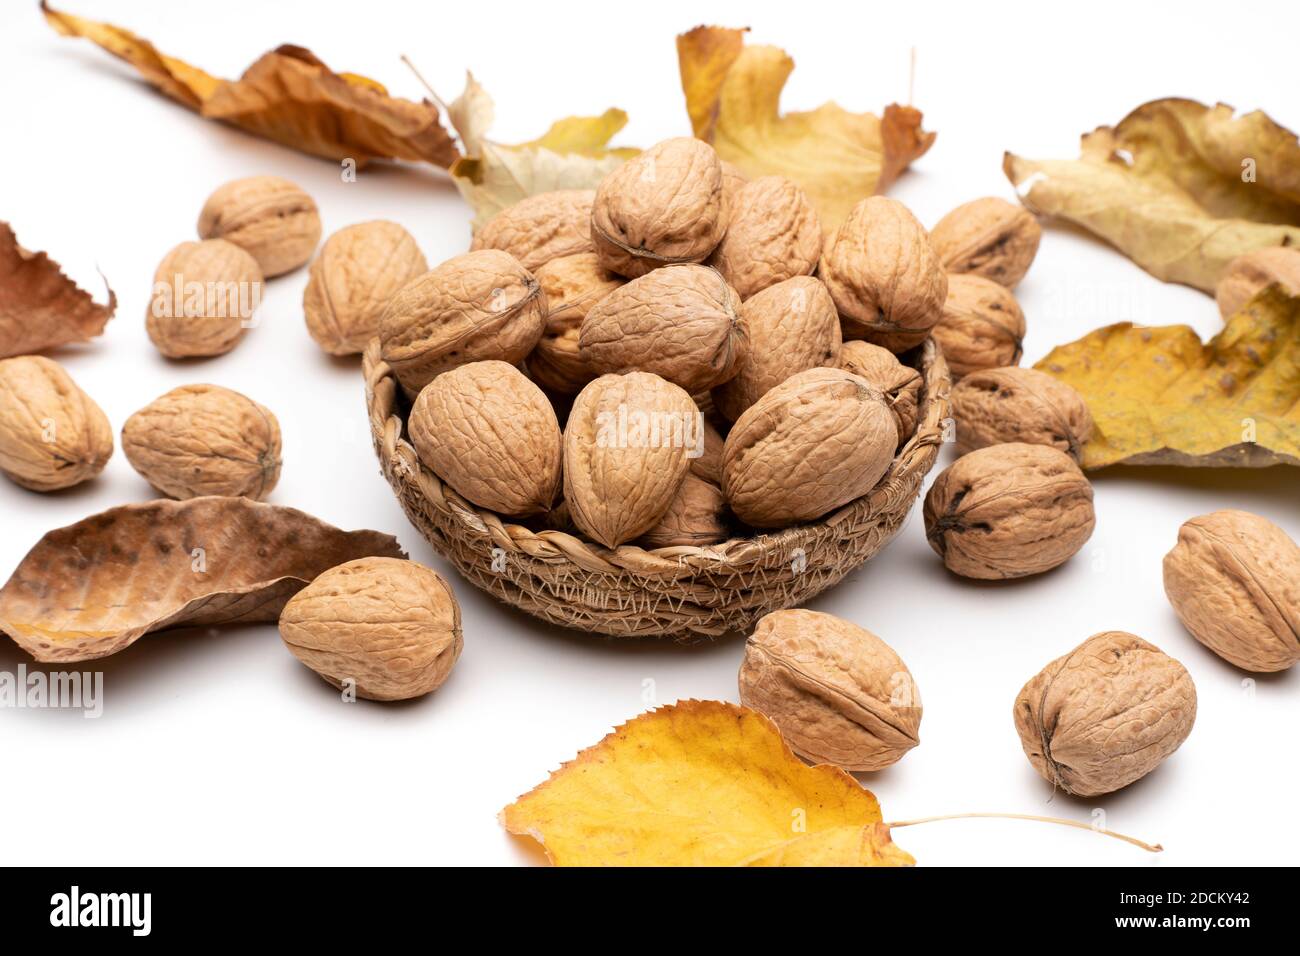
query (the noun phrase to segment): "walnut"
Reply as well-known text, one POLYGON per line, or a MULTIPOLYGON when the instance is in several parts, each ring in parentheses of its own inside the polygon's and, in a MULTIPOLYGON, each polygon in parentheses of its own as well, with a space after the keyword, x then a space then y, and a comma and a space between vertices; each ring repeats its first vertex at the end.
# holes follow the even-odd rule
POLYGON ((410 233, 397 223, 379 220, 347 226, 330 236, 311 266, 302 302, 309 335, 326 351, 333 355, 345 355, 363 352, 369 340, 377 334, 381 315, 392 296, 409 282, 427 271, 427 262, 410 233))
POLYGON ((557 495, 560 479, 562 439, 556 415, 544 393, 513 366, 499 361, 483 361, 467 364, 442 374, 421 391, 409 415, 408 426, 413 444, 421 460, 463 497, 482 507, 513 517, 548 511, 557 495))
POLYGON ((718 157, 711 146, 691 136, 666 140, 617 167, 603 179, 597 190, 592 213, 591 234, 603 267, 632 279, 663 265, 703 262, 713 251, 727 229, 723 199, 723 177, 718 157))
POLYGON ((1287 669, 1300 660, 1300 548, 1281 528, 1264 518, 1244 511, 1224 510, 1191 519, 1181 526, 1176 546, 1163 558, 1164 590, 1184 626, 1203 644, 1232 664, 1250 671, 1273 672, 1287 669))
POLYGON ((440 373, 470 362, 493 359, 516 365, 523 361, 540 339, 545 325, 546 299, 535 277, 510 254, 497 250, 481 250, 457 256, 408 283, 391 298, 379 322, 381 353, 408 395, 414 396, 440 373))
POLYGON ((1061 451, 1042 445, 1010 443, 979 449, 958 459, 937 477, 925 498, 924 517, 928 540, 950 570, 965 577, 984 579, 1017 578, 1047 571, 1072 557, 1090 537, 1095 523, 1092 488, 1074 460, 1061 451))
POLYGON ((957 448, 962 452, 1008 442, 1048 445, 1068 454, 1077 461, 1082 462, 1083 447, 1092 434, 1093 422, 1085 401, 1073 387, 1043 372, 1030 368, 1009 367, 971 372, 953 388, 950 395, 952 411, 957 425, 957 448))
POLYGON ((40 356, 21 356, 0 360, 0 472, 22 487, 43 492, 72 487, 102 472, 113 451, 112 429, 105 414, 56 361, 40 356))
POLYGON ((891 467, 897 436, 896 424, 880 391, 864 379, 838 369, 816 368, 797 374, 768 392, 739 417, 725 440, 723 464, 723 490, 731 509, 742 521, 754 527, 773 528, 815 519, 869 492, 891 467))
POLYGON ((594 253, 587 252, 552 259, 535 272, 548 303, 544 333, 526 362, 531 377, 545 388, 563 395, 574 395, 599 374, 591 367, 579 348, 579 339, 582 323, 588 313, 599 301, 622 285, 625 280, 600 266, 594 253))
POLYGON ((860 376, 881 390, 895 420, 899 437, 899 446, 905 443, 916 431, 922 378, 917 370, 900 362, 895 354, 884 347, 857 340, 842 343, 838 365, 841 369, 860 376))
POLYGON ((471 250, 498 249, 512 254, 527 269, 534 272, 551 260, 595 251, 590 234, 592 210, 595 194, 594 190, 558 190, 533 195, 500 212, 480 228, 472 240, 471 250))
POLYGON ((901 202, 875 195, 857 203, 826 244, 819 271, 839 311, 846 339, 866 339, 898 353, 923 342, 939 319, 947 293, 947 277, 922 226, 901 202))
POLYGON ((739 310, 740 324, 748 343, 748 349, 735 377, 713 390, 714 405, 726 418, 733 421, 769 390, 799 372, 819 366, 834 366, 839 356, 841 341, 839 320, 833 303, 824 285, 812 276, 797 276, 768 287, 743 302, 739 310))
POLYGON ((169 358, 205 357, 223 354, 231 350, 254 323, 254 317, 262 298, 263 276, 255 259, 241 248, 223 239, 210 239, 199 242, 184 242, 173 248, 164 258, 156 270, 152 295, 146 318, 146 329, 150 339, 163 355, 169 358))
POLYGON ((930 238, 945 269, 951 273, 976 274, 1008 288, 1015 288, 1034 260, 1041 237, 1041 228, 1032 214, 1022 207, 995 197, 987 197, 968 202, 951 211, 935 225, 930 238))
POLYGON ((810 201, 796 184, 781 176, 764 176, 745 185, 733 196, 726 233, 709 260, 744 299, 794 276, 812 276, 821 256, 822 232, 820 221, 810 201))
POLYGON ((748 337, 739 320, 740 298, 717 271, 697 264, 660 268, 618 288, 593 305, 583 321, 579 338, 580 352, 592 369, 603 374, 636 370, 655 373, 692 393, 714 387, 734 377, 749 351, 748 337))
POLYGON ((122 429, 123 451, 133 468, 163 494, 178 499, 215 495, 264 499, 274 488, 281 472, 281 434, 276 418, 268 409, 237 392, 216 385, 196 384, 173 389, 132 415, 122 429))
POLYGON ((940 345, 954 381, 974 371, 1018 365, 1023 353, 1023 340, 1026 330, 1024 315, 1013 294, 1002 285, 977 275, 954 274, 949 276, 947 299, 939 321, 932 330, 932 336, 940 345))
POLYGON ((773 612, 762 617, 747 642, 739 676, 740 702, 771 718, 795 753, 817 763, 832 763, 853 771, 877 771, 893 764, 918 743, 922 706, 913 678, 902 660, 885 642, 867 630, 829 614, 797 609, 773 612))
POLYGON ((1042 778, 1072 795, 1090 797, 1109 793, 1131 784, 1153 770, 1182 744, 1192 729, 1197 709, 1196 691, 1190 675, 1181 664, 1141 638, 1120 630, 1095 634, 1069 653, 1051 662, 1021 689, 1014 706, 1014 720, 1027 758, 1042 778))
POLYGON ((719 487, 688 472, 672 502, 657 524, 643 535, 639 542, 646 548, 660 548, 684 546, 705 547, 727 540, 729 533, 727 524, 725 499, 719 487))
POLYGON ((460 607, 448 583, 434 571, 410 561, 385 557, 366 557, 336 566, 319 575, 285 605, 278 622, 282 639, 293 655, 332 685, 366 699, 382 701, 402 700, 426 695, 445 683, 463 647, 460 607))
POLYGON ((203 239, 226 239, 250 253, 257 262, 263 275, 269 278, 291 271, 308 262, 323 232, 315 201, 296 184, 276 176, 254 176, 228 182, 213 192, 204 205, 198 221, 198 234, 203 239))

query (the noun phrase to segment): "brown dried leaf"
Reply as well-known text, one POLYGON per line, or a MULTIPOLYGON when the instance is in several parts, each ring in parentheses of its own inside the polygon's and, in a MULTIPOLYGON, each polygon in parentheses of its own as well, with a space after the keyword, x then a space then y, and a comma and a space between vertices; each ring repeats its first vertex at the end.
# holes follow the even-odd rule
POLYGON ((60 267, 43 252, 32 253, 19 246, 12 228, 6 223, 0 221, 0 358, 33 353, 70 343, 85 341, 100 334, 116 309, 116 297, 110 287, 108 304, 100 305, 61 272, 60 267))
POLYGON ((0 629, 41 662, 88 660, 108 656, 132 644, 144 634, 173 627, 275 621, 287 600, 323 571, 362 556, 405 557, 392 536, 373 531, 344 532, 298 510, 229 497, 206 497, 180 501, 159 500, 114 508, 46 534, 24 558, 0 592, 0 629))
POLYGON ((257 59, 237 81, 223 80, 158 51, 150 42, 118 27, 62 13, 42 2, 41 8, 50 26, 64 36, 85 37, 136 68, 152 86, 202 116, 228 123, 259 136, 306 153, 335 160, 354 159, 360 166, 373 159, 425 161, 447 168, 461 155, 449 133, 442 127, 437 106, 389 96, 382 84, 354 74, 333 72, 307 49, 285 44, 257 59))

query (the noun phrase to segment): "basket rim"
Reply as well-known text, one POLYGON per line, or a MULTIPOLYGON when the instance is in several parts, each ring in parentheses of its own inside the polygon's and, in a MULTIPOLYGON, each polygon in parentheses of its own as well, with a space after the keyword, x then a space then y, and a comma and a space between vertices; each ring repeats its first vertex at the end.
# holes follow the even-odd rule
MULTIPOLYGON (((912 351, 922 382, 916 431, 896 453, 886 473, 869 492, 816 520, 706 546, 676 546, 648 549, 629 542, 612 549, 565 531, 549 529, 535 530, 466 500, 421 462, 406 434, 406 424, 397 407, 400 387, 390 366, 382 357, 379 337, 373 337, 364 351, 362 364, 372 439, 386 479, 417 491, 430 506, 451 517, 467 536, 490 537, 494 545, 552 563, 568 562, 590 572, 616 574, 629 571, 656 576, 686 572, 752 569, 756 559, 772 553, 787 554, 802 541, 847 521, 867 522, 900 506, 891 490, 924 478, 936 460, 948 411, 949 373, 939 345, 930 337, 912 351)), ((903 496, 902 507, 910 510, 915 500, 915 492, 903 496)))

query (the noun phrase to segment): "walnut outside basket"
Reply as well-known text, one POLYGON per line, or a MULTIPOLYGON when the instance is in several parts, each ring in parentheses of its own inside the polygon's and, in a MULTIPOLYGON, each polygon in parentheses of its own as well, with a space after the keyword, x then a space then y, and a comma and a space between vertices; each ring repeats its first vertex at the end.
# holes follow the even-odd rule
POLYGON ((901 527, 936 459, 948 410, 949 373, 939 349, 931 339, 903 358, 923 374, 916 432, 897 453, 887 473, 871 492, 815 522, 708 547, 674 547, 648 550, 629 544, 612 550, 562 531, 532 529, 469 503, 420 463, 405 431, 408 403, 374 339, 364 354, 363 367, 372 438, 383 472, 410 521, 467 580, 502 601, 561 626, 614 636, 716 636, 733 630, 748 632, 759 617, 772 611, 800 605, 832 585, 883 548, 901 527))

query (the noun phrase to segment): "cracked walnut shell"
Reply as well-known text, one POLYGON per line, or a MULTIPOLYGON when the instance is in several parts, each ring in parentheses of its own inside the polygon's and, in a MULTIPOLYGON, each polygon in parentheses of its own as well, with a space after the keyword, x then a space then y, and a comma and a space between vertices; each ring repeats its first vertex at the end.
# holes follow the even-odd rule
POLYGON ((897 427, 880 391, 864 379, 838 369, 816 368, 797 374, 766 393, 737 419, 724 444, 723 490, 731 509, 742 521, 756 528, 775 528, 813 520, 870 492, 889 469, 897 442, 897 427))
POLYGON ((976 450, 958 459, 938 476, 928 492, 923 510, 928 541, 950 570, 962 576, 980 579, 1019 578, 1053 569, 1073 556, 1091 536, 1095 522, 1092 487, 1074 460, 1061 451, 1042 445, 1007 443, 976 450))
POLYGON ((157 489, 172 498, 180 500, 211 495, 265 499, 277 484, 281 468, 281 433, 275 416, 266 408, 236 391, 213 385, 195 383, 171 390, 129 417, 122 430, 122 448, 131 466, 157 489))
POLYGON ((979 275, 1010 289, 1018 284, 1034 261, 1041 237, 1041 228, 1032 214, 1022 207, 995 197, 984 197, 959 206, 940 219, 929 236, 945 269, 951 273, 979 275))
POLYGON ((875 195, 857 203, 826 244, 818 274, 826 284, 840 314, 846 339, 865 339, 900 353, 922 342, 939 319, 947 294, 947 277, 923 227, 901 202, 875 195))
POLYGON ((1201 643, 1232 664, 1255 673, 1286 670, 1300 660, 1300 548, 1281 528, 1261 516, 1238 510, 1223 510, 1191 519, 1180 527, 1177 544, 1163 559, 1164 590, 1183 624, 1201 643))
POLYGON ((427 694, 444 684, 463 647, 460 607, 449 584, 437 573, 412 561, 385 557, 366 557, 326 570, 287 602, 279 618, 279 631, 286 646, 299 660, 336 688, 355 691, 357 697, 381 701, 410 699, 427 694))
POLYGON ((662 142, 613 169, 599 184, 593 206, 590 234, 603 267, 629 278, 637 278, 663 265, 703 262, 714 250, 728 228, 723 199, 723 176, 718 156, 711 146, 693 137, 676 137, 662 142))
POLYGON ((204 205, 198 221, 198 234, 203 239, 225 239, 249 252, 257 262, 263 275, 268 278, 292 271, 308 261, 320 239, 322 230, 320 216, 314 200, 297 185, 283 178, 263 175, 244 178, 225 183, 212 193, 204 205))
POLYGON ((1013 442, 1051 446, 1068 454, 1077 462, 1082 462, 1083 447, 1092 434, 1093 422, 1084 398, 1071 386, 1037 369, 1008 367, 972 372, 955 385, 950 393, 951 407, 957 430, 957 449, 963 453, 992 445, 1013 442))
POLYGON ((727 230, 709 260, 743 299, 795 276, 812 276, 821 256, 822 230, 819 218, 803 190, 789 180, 779 176, 764 176, 745 184, 731 199, 727 230))
POLYGON ((749 352, 748 336, 740 321, 741 299, 716 270, 696 265, 664 267, 620 286, 594 305, 583 320, 579 337, 579 351, 592 369, 602 374, 639 370, 654 373, 692 393, 707 390, 733 378, 749 352))
POLYGON ((549 511, 556 497, 561 475, 562 438, 555 412, 542 390, 518 370, 505 362, 491 360, 466 364, 441 375, 419 392, 407 422, 412 441, 421 461, 463 497, 477 505, 505 515, 524 516, 549 511))
POLYGON ((263 291, 263 275, 256 261, 245 250, 223 239, 210 239, 199 242, 183 242, 169 251, 156 270, 152 295, 146 318, 146 329, 150 339, 162 354, 169 358, 209 357, 229 352, 253 324, 263 291))
POLYGON ((103 411, 73 380, 61 365, 43 356, 21 356, 0 360, 0 472, 24 488, 41 492, 69 488, 93 477, 103 470, 113 451, 112 429, 103 411))
POLYGON ((776 611, 763 616, 747 642, 739 676, 740 703, 767 715, 777 726, 794 752, 815 763, 832 763, 851 771, 875 771, 892 765, 919 742, 919 725, 922 715, 921 701, 909 670, 893 649, 871 632, 832 615, 800 609, 776 611))
POLYGON ((930 333, 941 348, 954 382, 973 371, 1018 365, 1022 355, 1026 324, 1022 310, 1010 291, 997 283, 977 275, 951 274, 948 279, 948 293, 941 317, 930 333))
POLYGON ((303 297, 304 315, 309 334, 326 352, 337 356, 361 353, 378 331, 380 317, 392 296, 406 284, 428 270, 426 260, 410 233, 395 222, 377 220, 347 226, 331 235, 311 265, 303 297))
POLYGON ((1129 632, 1113 631, 1096 634, 1067 654, 1051 662, 1021 689, 1012 713, 1024 752, 1036 771, 1048 782, 1075 796, 1092 797, 1117 791, 1151 772, 1183 743, 1193 727, 1197 706, 1195 686, 1185 667, 1156 647, 1129 632))
POLYGON ((558 190, 531 195, 499 213, 486 223, 473 237, 471 251, 483 249, 497 249, 510 253, 527 269, 534 272, 553 259, 595 251, 590 234, 592 209, 595 197, 595 190, 558 190))
POLYGON ((470 362, 495 359, 518 366, 539 341, 545 325, 546 299, 535 277, 510 254, 497 250, 480 250, 455 257, 408 283, 393 296, 380 319, 379 334, 382 355, 405 390, 412 397, 439 374, 470 362))

